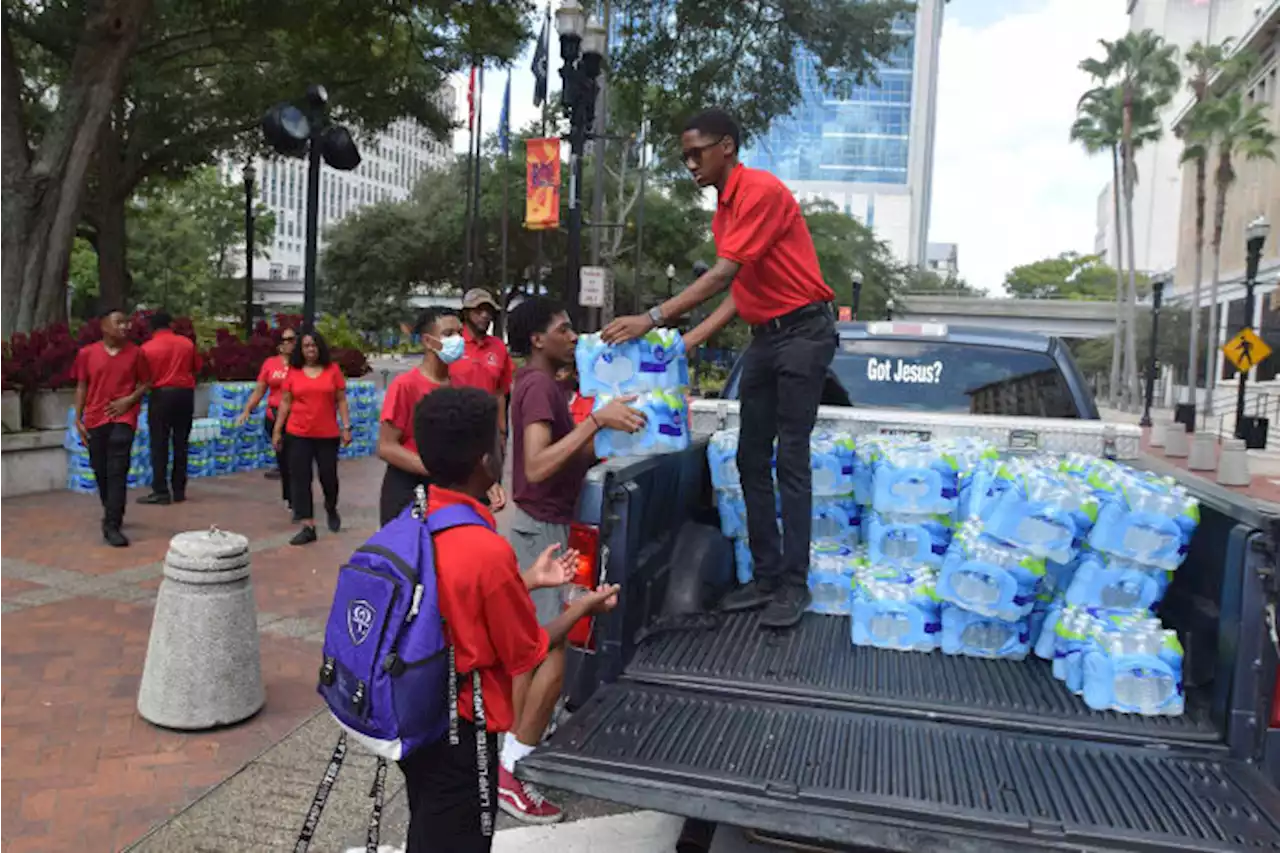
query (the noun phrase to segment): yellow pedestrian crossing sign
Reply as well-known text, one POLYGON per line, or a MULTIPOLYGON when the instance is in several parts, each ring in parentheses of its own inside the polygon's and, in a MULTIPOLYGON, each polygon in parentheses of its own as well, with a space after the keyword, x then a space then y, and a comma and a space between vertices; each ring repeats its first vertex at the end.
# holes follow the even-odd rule
POLYGON ((1251 328, 1245 328, 1224 345, 1222 349, 1226 357, 1238 370, 1243 372, 1248 370, 1265 360, 1273 351, 1251 328))

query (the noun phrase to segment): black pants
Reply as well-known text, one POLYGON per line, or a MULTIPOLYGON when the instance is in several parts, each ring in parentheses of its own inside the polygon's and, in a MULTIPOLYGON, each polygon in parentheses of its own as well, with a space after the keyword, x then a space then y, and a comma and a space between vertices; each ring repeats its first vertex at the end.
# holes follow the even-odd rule
POLYGON ((388 463, 381 486, 379 506, 380 526, 384 526, 398 515, 414 498, 416 488, 419 484, 429 486, 429 478, 422 478, 389 464, 388 463))
POLYGON ((123 521, 126 503, 127 483, 133 439, 135 431, 130 425, 118 423, 108 423, 89 430, 88 451, 101 502, 104 508, 103 527, 119 528, 123 521))
MULTIPOLYGON (((282 433, 282 449, 275 451, 275 457, 280 476, 282 499, 288 502, 290 498, 290 490, 291 484, 290 480, 289 449, 291 437, 286 433, 282 433)), ((269 408, 264 419, 264 427, 269 443, 273 443, 274 432, 276 420, 272 412, 269 408)))
POLYGON ((321 485, 326 511, 333 511, 337 509, 339 490, 337 468, 339 444, 339 438, 311 438, 292 436, 287 439, 290 475, 292 479, 289 493, 293 503, 294 518, 301 520, 315 519, 312 494, 312 475, 313 463, 321 485))
POLYGON ((153 470, 152 491, 158 494, 170 494, 170 481, 168 463, 170 442, 173 449, 172 494, 177 497, 184 497, 188 478, 188 447, 194 412, 194 390, 181 388, 158 388, 152 390, 149 397, 150 450, 153 470))
MULTIPOLYGON (((434 744, 421 748, 398 763, 405 776, 410 813, 406 853, 486 853, 491 849, 492 837, 485 837, 481 830, 481 806, 475 725, 469 721, 459 720, 459 745, 451 746, 447 736, 434 744)), ((498 759, 498 743, 496 734, 488 733, 487 740, 489 756, 488 797, 491 822, 496 816, 498 759)))
POLYGON ((807 583, 812 505, 809 444, 827 372, 834 353, 837 338, 830 312, 801 309, 802 319, 782 318, 780 327, 757 332, 744 355, 740 392, 740 433, 737 459, 747 512, 748 534, 756 579, 763 587, 803 586, 807 583), (777 440, 777 477, 784 535, 778 532, 771 460, 775 436, 777 440))

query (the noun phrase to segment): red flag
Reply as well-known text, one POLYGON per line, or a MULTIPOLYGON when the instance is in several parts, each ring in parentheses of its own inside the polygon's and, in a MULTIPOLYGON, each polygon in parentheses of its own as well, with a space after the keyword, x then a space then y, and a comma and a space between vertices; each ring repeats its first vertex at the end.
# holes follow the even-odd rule
POLYGON ((471 66, 470 81, 467 95, 468 109, 469 114, 468 123, 469 130, 473 129, 475 114, 475 94, 477 78, 477 66, 471 66))

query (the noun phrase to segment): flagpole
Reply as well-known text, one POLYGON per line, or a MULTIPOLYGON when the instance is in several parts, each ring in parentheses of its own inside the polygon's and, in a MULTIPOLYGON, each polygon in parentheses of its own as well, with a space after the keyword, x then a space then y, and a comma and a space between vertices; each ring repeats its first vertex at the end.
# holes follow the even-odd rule
MULTIPOLYGON (((547 106, 546 102, 547 68, 549 61, 550 28, 551 22, 551 3, 547 2, 542 33, 538 47, 535 52, 534 68, 535 76, 535 106, 540 107, 540 138, 547 138, 547 106), (540 70, 537 64, 539 52, 542 57, 543 66, 540 70)), ((543 270, 546 265, 544 246, 544 229, 539 229, 536 236, 536 269, 534 277, 534 295, 540 295, 544 284, 543 270)))
POLYGON ((465 190, 463 286, 464 291, 472 288, 472 221, 471 217, 472 201, 472 179, 475 132, 475 91, 476 69, 473 63, 468 90, 468 147, 464 182, 465 190))
POLYGON ((484 78, 484 67, 482 63, 479 68, 476 101, 475 163, 474 188, 472 195, 473 210, 469 214, 473 219, 471 255, 468 262, 472 267, 472 282, 474 287, 481 255, 480 249, 482 244, 481 222, 479 214, 480 204, 483 134, 482 130, 484 78))
POLYGON ((643 260, 644 216, 645 211, 647 163, 646 151, 648 142, 646 120, 642 115, 641 122, 641 131, 640 148, 638 156, 640 169, 638 208, 636 215, 637 227, 636 254, 633 269, 633 305, 632 309, 634 313, 641 313, 640 276, 640 270, 643 260))
POLYGON ((503 157, 501 170, 502 198, 501 233, 500 286, 502 291, 499 297, 502 311, 505 312, 508 299, 509 287, 507 279, 508 271, 509 225, 509 159, 510 141, 509 137, 511 72, 509 68, 507 84, 505 88, 500 133, 503 157))

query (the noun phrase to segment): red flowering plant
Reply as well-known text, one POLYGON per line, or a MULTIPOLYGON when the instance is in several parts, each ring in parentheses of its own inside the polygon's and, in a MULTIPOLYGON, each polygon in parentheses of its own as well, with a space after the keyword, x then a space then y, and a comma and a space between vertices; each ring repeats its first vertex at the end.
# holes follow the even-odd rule
POLYGON ((30 394, 40 390, 65 388, 76 384, 72 374, 78 345, 66 324, 56 324, 47 328, 36 330, 28 334, 17 333, 3 346, 3 381, 5 390, 15 390, 30 394))
POLYGON ((330 356, 333 363, 337 364, 346 378, 358 378, 370 373, 372 369, 363 353, 359 350, 351 348, 339 348, 330 349, 330 356))
POLYGON ((254 381, 263 362, 275 352, 276 346, 269 334, 261 334, 265 329, 254 328, 255 334, 246 343, 227 329, 218 329, 215 345, 206 352, 204 357, 208 372, 217 381, 254 381))

